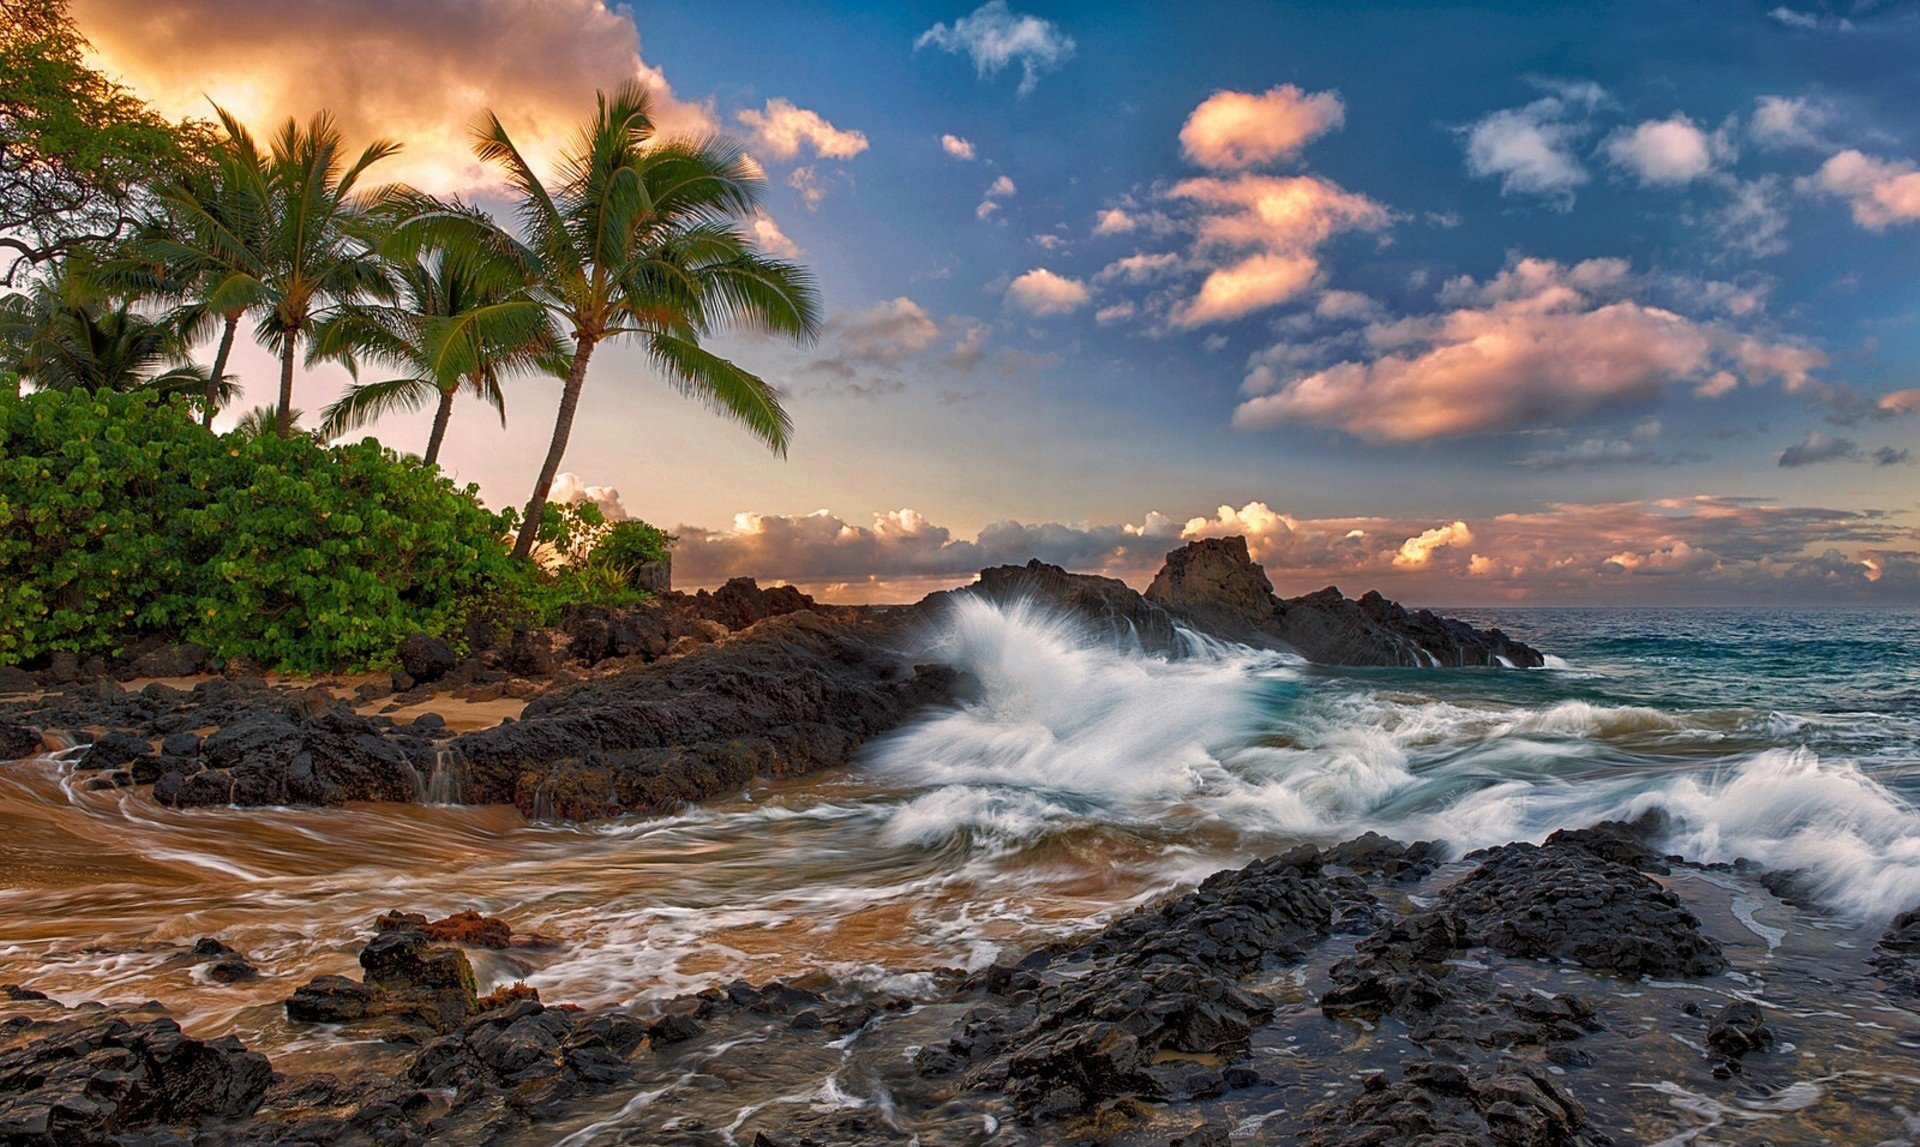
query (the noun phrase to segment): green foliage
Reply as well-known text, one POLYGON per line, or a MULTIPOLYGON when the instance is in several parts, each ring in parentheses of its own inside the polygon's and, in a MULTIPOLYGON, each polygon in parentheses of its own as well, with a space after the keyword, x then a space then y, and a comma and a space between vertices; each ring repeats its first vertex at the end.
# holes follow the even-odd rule
POLYGON ((87 43, 72 23, 61 0, 7 0, 0 8, 0 283, 13 283, 20 268, 41 266, 87 248, 111 243, 133 224, 147 204, 151 185, 199 162, 210 138, 203 123, 171 123, 133 94, 86 63, 87 43))
POLYGON ((195 423, 188 408, 150 393, 53 392, 0 398, 0 664, 63 650, 109 653, 148 631, 202 643, 220 656, 239 656, 290 669, 335 669, 382 662, 409 631, 446 632, 477 599, 517 600, 530 592, 531 573, 509 559, 501 538, 502 521, 434 469, 401 458, 371 439, 331 450, 303 437, 213 435, 195 423))
POLYGON ((589 554, 589 563, 630 571, 641 565, 664 560, 674 538, 659 528, 637 519, 614 522, 589 554))

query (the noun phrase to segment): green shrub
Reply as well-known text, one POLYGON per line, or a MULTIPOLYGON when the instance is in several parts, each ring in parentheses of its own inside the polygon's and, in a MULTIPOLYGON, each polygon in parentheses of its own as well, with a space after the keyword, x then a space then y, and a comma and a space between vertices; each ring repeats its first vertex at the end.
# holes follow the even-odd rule
POLYGON ((589 562, 629 571, 641 565, 666 559, 673 537, 657 527, 636 518, 614 522, 589 555, 589 562))
POLYGON ((206 645, 213 653, 293 669, 338 669, 383 662, 409 631, 445 632, 476 600, 521 599, 532 590, 532 573, 507 554, 502 519, 439 473, 368 440, 331 449, 304 438, 215 436, 197 425, 189 411, 150 393, 76 393, 0 394, 0 665, 32 659, 57 650, 110 654, 144 633, 160 633, 206 645))

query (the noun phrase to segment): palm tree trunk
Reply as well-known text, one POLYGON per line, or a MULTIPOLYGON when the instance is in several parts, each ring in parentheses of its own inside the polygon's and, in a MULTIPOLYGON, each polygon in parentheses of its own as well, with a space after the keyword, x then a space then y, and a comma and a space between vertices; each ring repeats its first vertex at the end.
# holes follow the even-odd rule
POLYGON ((564 387, 551 443, 531 497, 513 551, 514 557, 523 559, 530 556, 539 528, 547 497, 566 449, 593 343, 585 338, 577 342, 573 361, 564 387))
POLYGON ((234 341, 239 317, 238 313, 230 313, 225 316, 223 330, 206 389, 202 420, 203 426, 211 430, 217 405, 220 382, 224 375, 234 341))
POLYGON ((275 429, 278 437, 285 438, 290 436, 292 425, 292 396, 294 364, 298 331, 294 329, 285 332, 281 358, 280 387, 275 429))
POLYGON ((449 389, 441 391, 426 451, 423 457, 424 464, 430 466, 436 463, 448 425, 455 394, 454 390, 449 389))

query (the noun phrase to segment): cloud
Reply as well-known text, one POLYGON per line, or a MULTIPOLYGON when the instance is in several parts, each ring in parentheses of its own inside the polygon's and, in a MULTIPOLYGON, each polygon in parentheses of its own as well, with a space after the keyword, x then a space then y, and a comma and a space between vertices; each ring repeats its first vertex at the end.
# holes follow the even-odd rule
POLYGON ((656 122, 670 134, 716 131, 711 104, 679 99, 661 71, 642 60, 639 36, 630 18, 599 0, 413 0, 405 4, 365 0, 287 6, 240 0, 179 0, 161 5, 139 0, 76 0, 72 9, 106 66, 171 115, 209 116, 208 98, 220 103, 257 131, 269 130, 290 114, 303 119, 322 107, 333 110, 354 147, 384 136, 402 141, 405 150, 373 169, 377 180, 404 180, 439 194, 500 186, 498 171, 473 157, 467 127, 482 108, 494 108, 537 168, 552 162, 593 109, 594 93, 638 78, 653 93, 656 122))
POLYGON ((1795 148, 1828 149, 1827 134, 1833 118, 1832 109, 1826 104, 1802 97, 1763 96, 1758 98, 1748 126, 1749 137, 1758 145, 1769 150, 1783 150, 1795 148))
POLYGON ((1769 10, 1768 16, 1776 22, 1786 27, 1803 31, 1834 31, 1849 32, 1855 30, 1855 25, 1848 18, 1801 12, 1782 5, 1769 10))
POLYGON ((838 336, 838 343, 854 356, 867 361, 893 362, 903 355, 924 350, 939 336, 939 326, 921 306, 909 297, 901 296, 868 309, 844 316, 834 323, 832 332, 838 336))
POLYGON ((626 520, 629 515, 622 504, 619 491, 614 487, 588 484, 578 475, 571 472, 563 472, 555 476, 549 495, 549 501, 557 504, 570 505, 586 502, 593 502, 608 521, 626 520))
POLYGON ((868 150, 868 137, 860 131, 838 129, 815 111, 798 107, 782 97, 768 100, 763 109, 745 109, 736 113, 736 120, 751 130, 753 142, 776 158, 790 161, 809 149, 817 158, 850 159, 868 150))
POLYGON ((1911 162, 1878 159, 1849 148, 1829 158, 1808 182, 1811 187, 1848 200, 1854 222, 1871 230, 1881 230, 1891 225, 1920 220, 1920 173, 1911 162))
POLYGON ((1256 359, 1243 387, 1249 397, 1233 413, 1236 428, 1263 429, 1292 424, 1325 425, 1371 441, 1402 442, 1485 433, 1527 425, 1560 424, 1608 410, 1651 404, 1670 386, 1689 382, 1705 394, 1722 393, 1742 379, 1752 384, 1774 378, 1790 389, 1806 386, 1823 357, 1809 347, 1758 338, 1711 319, 1695 319, 1646 300, 1654 284, 1634 276, 1621 260, 1595 259, 1568 266, 1550 260, 1522 258, 1483 284, 1462 276, 1442 288, 1440 313, 1372 324, 1365 329, 1363 356, 1299 374, 1287 343, 1256 359))
POLYGON ((1177 253, 1167 252, 1163 253, 1140 253, 1124 257, 1109 264, 1095 275, 1095 281, 1102 283, 1116 282, 1141 283, 1153 281, 1177 269, 1182 261, 1177 253))
POLYGON ((674 576, 682 586, 712 585, 739 575, 793 583, 834 600, 907 601, 935 589, 966 583, 983 566, 1023 563, 1031 558, 1146 585, 1170 548, 1203 537, 1242 536, 1283 595, 1337 583, 1355 594, 1370 587, 1416 601, 1482 601, 1494 597, 1579 603, 1603 601, 1920 600, 1920 554, 1910 549, 1914 534, 1881 512, 1781 506, 1754 499, 1698 495, 1622 502, 1556 504, 1520 512, 1456 518, 1312 518, 1286 513, 1258 499, 1182 519, 1155 512, 1118 524, 991 522, 968 539, 908 508, 876 514, 864 525, 824 511, 798 516, 740 514, 725 531, 678 526, 674 576))
POLYGON ((1764 258, 1782 253, 1788 246, 1784 236, 1789 220, 1782 180, 1776 175, 1764 175, 1749 181, 1727 179, 1728 200, 1708 215, 1707 221, 1713 233, 1728 251, 1750 258, 1764 258))
POLYGON ((981 77, 994 77, 1011 64, 1018 64, 1023 75, 1017 93, 1023 97, 1033 90, 1041 75, 1057 69, 1075 54, 1075 41, 1052 22, 1036 16, 1013 13, 1004 0, 990 0, 969 15, 955 20, 952 24, 938 23, 917 37, 915 50, 929 46, 951 54, 969 55, 981 77))
POLYGON ((1871 458, 1876 465, 1885 466, 1906 464, 1911 461, 1911 450, 1907 448, 1881 447, 1873 451, 1871 458))
POLYGON ((1337 92, 1306 93, 1292 84, 1281 84, 1260 95, 1222 89, 1198 105, 1186 121, 1179 135, 1184 154, 1191 162, 1212 169, 1239 170, 1291 157, 1310 140, 1344 125, 1345 107, 1337 92))
POLYGON ((1081 281, 1059 275, 1048 269, 1040 268, 1026 272, 1013 280, 1006 291, 1006 302, 1036 316, 1045 316, 1069 313, 1086 305, 1092 296, 1088 287, 1081 281))
POLYGON ((1703 460, 1705 455, 1687 452, 1662 452, 1653 448, 1662 429, 1659 419, 1647 419, 1623 435, 1594 434, 1565 445, 1532 451, 1516 460, 1517 465, 1537 470, 1562 471, 1623 467, 1659 467, 1703 460))
POLYGON ((1193 204, 1201 210, 1196 221, 1195 262, 1210 269, 1197 292, 1175 308, 1171 319, 1176 326, 1190 327, 1239 318, 1299 296, 1319 281, 1318 249, 1339 232, 1383 229, 1392 221, 1391 213, 1371 199, 1316 176, 1276 176, 1246 174, 1230 177, 1203 177, 1180 182, 1167 191, 1169 198, 1193 204))
POLYGON ((1502 194, 1537 195, 1551 200, 1564 208, 1572 204, 1575 190, 1591 178, 1572 148, 1590 131, 1585 116, 1606 99, 1604 90, 1593 84, 1547 85, 1554 93, 1521 107, 1492 112, 1463 128, 1468 172, 1475 177, 1500 179, 1502 194))
POLYGON ((952 134, 943 134, 940 138, 940 143, 943 150, 950 157, 965 161, 970 161, 976 158, 975 147, 970 141, 952 134))
POLYGON ((1135 230, 1139 225, 1138 219, 1123 208, 1107 208, 1097 214, 1094 235, 1109 235, 1129 233, 1135 230))
POLYGON ((1111 324, 1123 321, 1134 316, 1137 310, 1136 304, 1125 299, 1115 303, 1099 309, 1095 314, 1096 322, 1103 324, 1111 324))
POLYGON ((1847 438, 1831 436, 1816 430, 1810 430, 1802 440, 1786 448, 1779 457, 1778 465, 1787 468, 1795 468, 1829 461, 1857 459, 1860 455, 1858 444, 1847 438))
POLYGON ((1000 200, 1016 195, 1016 185, 1006 174, 1000 174, 986 189, 983 200, 976 208, 976 216, 981 219, 986 219, 1000 208, 1000 200))
POLYGON ((1880 397, 1875 404, 1878 411, 1884 415, 1889 416, 1920 414, 1920 389, 1906 389, 1888 393, 1880 397))
POLYGON ((752 235, 762 251, 777 258, 786 259, 797 259, 802 253, 801 249, 786 235, 772 218, 764 214, 756 214, 751 225, 752 235))
POLYGON ((1642 186, 1680 186, 1706 175, 1713 170, 1715 163, 1715 140, 1683 113, 1676 113, 1667 119, 1645 121, 1631 128, 1622 128, 1608 136, 1601 146, 1602 151, 1613 165, 1635 176, 1642 186))

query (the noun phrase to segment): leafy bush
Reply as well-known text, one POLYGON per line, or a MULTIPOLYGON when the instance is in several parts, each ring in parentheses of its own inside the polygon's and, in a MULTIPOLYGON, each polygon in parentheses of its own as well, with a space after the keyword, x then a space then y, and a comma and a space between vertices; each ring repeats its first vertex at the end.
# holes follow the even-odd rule
POLYGON ((613 523, 589 555, 589 562, 629 571, 641 565, 666 559, 673 537, 657 527, 636 518, 613 523))
POLYGON ((109 654, 148 632, 201 643, 220 656, 246 658, 290 669, 336 669, 384 661, 407 632, 444 632, 478 599, 521 598, 533 589, 530 570, 512 561, 502 540, 504 521, 446 478, 371 441, 330 449, 305 438, 215 436, 196 424, 189 410, 154 394, 73 393, 0 394, 0 665, 32 659, 57 650, 109 654))

